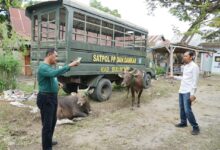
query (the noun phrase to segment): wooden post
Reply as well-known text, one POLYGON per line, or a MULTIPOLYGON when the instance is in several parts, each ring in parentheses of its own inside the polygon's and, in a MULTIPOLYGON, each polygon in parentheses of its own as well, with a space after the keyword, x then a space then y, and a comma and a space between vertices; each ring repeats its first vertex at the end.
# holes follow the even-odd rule
POLYGON ((170 75, 173 76, 173 52, 171 47, 170 54, 170 75))
POLYGON ((173 55, 175 48, 176 47, 171 47, 169 53, 170 51, 170 75, 173 76, 173 55))
POLYGON ((195 60, 194 61, 197 65, 198 57, 199 52, 197 51, 195 51, 195 60))

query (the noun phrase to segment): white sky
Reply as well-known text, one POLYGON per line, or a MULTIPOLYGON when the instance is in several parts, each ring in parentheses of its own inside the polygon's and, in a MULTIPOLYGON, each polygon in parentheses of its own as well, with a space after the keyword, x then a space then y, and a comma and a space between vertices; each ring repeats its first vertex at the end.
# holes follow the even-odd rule
MULTIPOLYGON (((179 28, 179 29, 182 33, 188 29, 188 24, 184 22, 180 22, 176 17, 169 14, 168 10, 164 8, 156 9, 155 14, 154 16, 148 16, 147 14, 145 0, 97 0, 101 2, 103 6, 107 6, 111 9, 118 9, 119 13, 121 14, 121 18, 125 20, 129 21, 135 24, 144 28, 148 29, 149 33, 149 35, 164 35, 165 38, 173 41, 174 39, 173 38, 174 34, 172 29, 172 25, 174 25, 179 28)), ((89 5, 89 0, 77 0, 83 3, 89 5)))

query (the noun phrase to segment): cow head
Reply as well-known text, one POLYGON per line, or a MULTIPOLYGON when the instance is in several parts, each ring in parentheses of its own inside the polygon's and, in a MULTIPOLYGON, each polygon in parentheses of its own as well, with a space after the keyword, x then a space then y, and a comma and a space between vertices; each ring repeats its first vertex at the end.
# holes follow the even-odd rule
POLYGON ((78 93, 72 92, 71 94, 72 96, 77 97, 77 105, 78 103, 81 107, 85 102, 86 104, 87 99, 87 96, 86 95, 82 93, 78 93))
POLYGON ((79 93, 72 92, 71 95, 77 97, 77 104, 81 106, 79 107, 84 107, 85 108, 87 113, 89 113, 91 111, 91 107, 89 102, 88 99, 88 93, 92 91, 87 89, 86 88, 86 93, 83 89, 83 91, 79 91, 79 93))
POLYGON ((123 78, 123 80, 121 84, 123 87, 127 87, 130 86, 133 76, 134 78, 135 76, 136 69, 130 68, 127 70, 123 70, 123 72, 118 74, 119 77, 123 78))

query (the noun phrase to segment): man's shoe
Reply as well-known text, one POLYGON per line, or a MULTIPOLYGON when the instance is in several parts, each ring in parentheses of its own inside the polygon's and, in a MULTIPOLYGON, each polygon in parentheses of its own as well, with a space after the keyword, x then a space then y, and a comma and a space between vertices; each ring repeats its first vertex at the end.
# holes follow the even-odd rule
POLYGON ((53 146, 58 144, 58 142, 56 141, 52 141, 52 144, 53 146))
POLYGON ((195 127, 197 128, 193 128, 193 130, 191 132, 192 135, 197 135, 201 132, 200 131, 199 127, 195 127))
POLYGON ((187 127, 187 124, 181 123, 177 124, 176 123, 175 127, 182 128, 187 127))

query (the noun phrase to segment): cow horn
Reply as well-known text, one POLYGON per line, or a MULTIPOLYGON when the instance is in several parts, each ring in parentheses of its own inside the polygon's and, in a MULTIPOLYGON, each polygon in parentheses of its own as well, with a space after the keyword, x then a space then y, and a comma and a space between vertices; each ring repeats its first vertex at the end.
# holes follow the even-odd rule
POLYGON ((119 73, 118 76, 121 78, 123 78, 123 73, 119 73))
POLYGON ((133 74, 137 72, 137 69, 134 69, 128 72, 133 75, 133 74))
POLYGON ((88 88, 87 88, 81 91, 83 92, 85 96, 89 96, 88 95, 93 93, 94 92, 94 88, 91 88, 89 85, 88 88))

